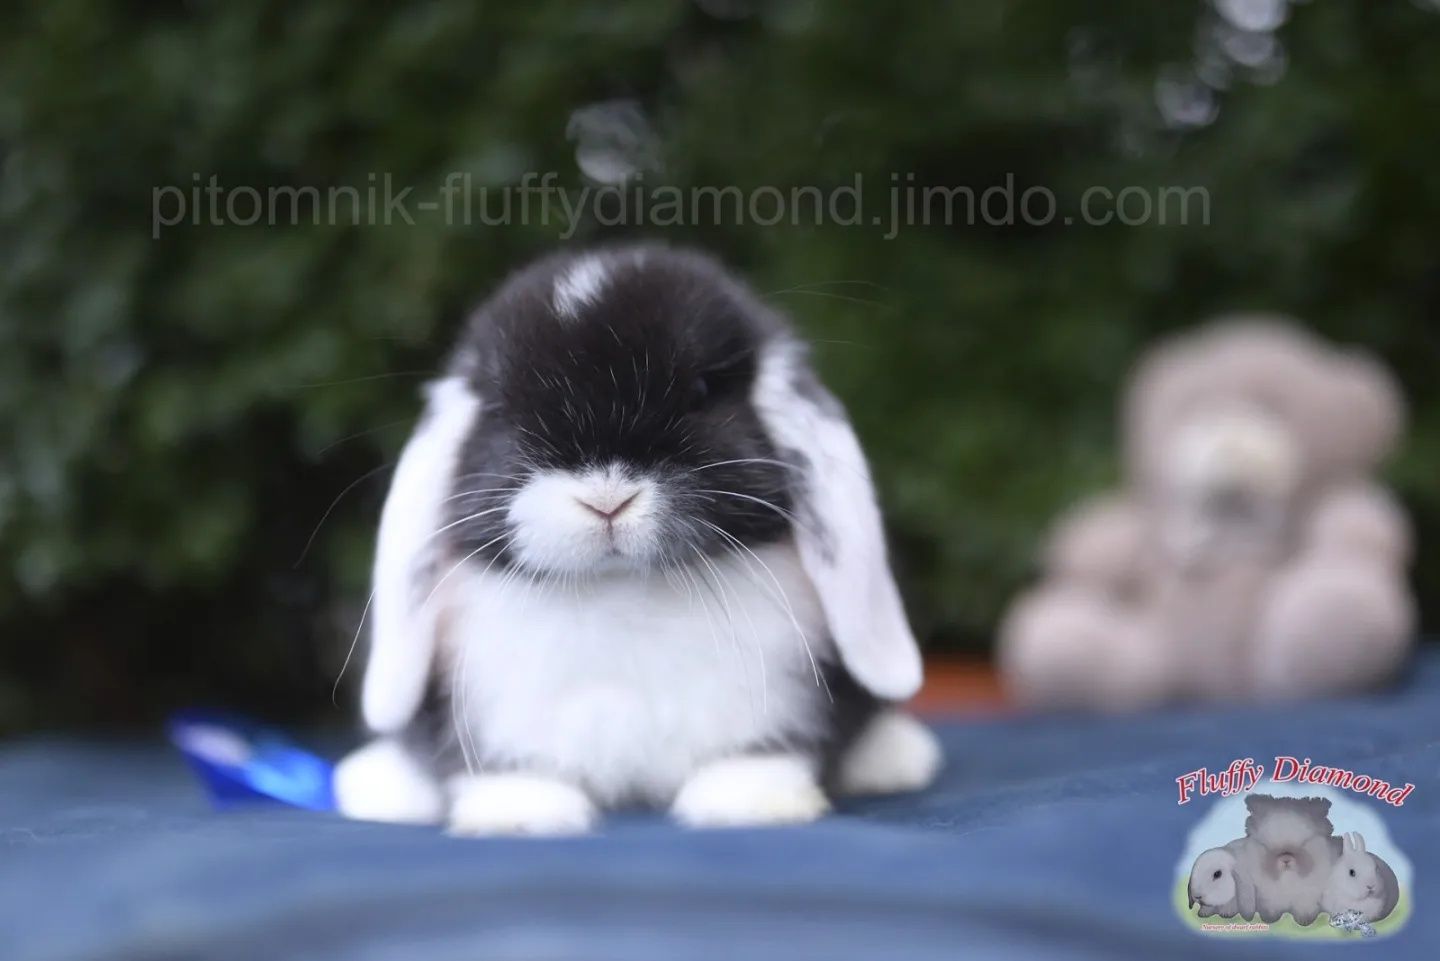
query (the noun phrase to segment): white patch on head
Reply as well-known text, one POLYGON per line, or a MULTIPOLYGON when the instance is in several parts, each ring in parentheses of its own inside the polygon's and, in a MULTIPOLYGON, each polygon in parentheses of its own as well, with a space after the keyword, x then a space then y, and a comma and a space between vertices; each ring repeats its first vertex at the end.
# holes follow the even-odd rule
POLYGON ((391 734, 406 725, 421 701, 430 667, 439 603, 425 603, 432 586, 423 582, 422 574, 433 561, 438 542, 431 536, 441 526, 445 500, 450 494, 460 447, 481 415, 481 401, 460 377, 449 377, 427 385, 428 401, 424 416, 402 452, 383 508, 372 575, 373 595, 370 605, 371 643, 362 693, 362 713, 371 730, 391 734))
POLYGON ((524 566, 536 571, 576 573, 646 568, 654 558, 659 547, 662 496, 653 481, 634 477, 615 465, 578 473, 553 470, 540 472, 529 479, 513 499, 507 517, 513 529, 512 549, 524 566))
POLYGON ((755 558, 717 557, 682 570, 615 573, 576 578, 526 577, 471 562, 455 575, 457 586, 444 652, 460 736, 474 771, 523 769, 578 785, 601 806, 638 802, 665 806, 700 765, 766 743, 812 743, 826 732, 828 702, 811 661, 834 663, 819 604, 791 543, 755 548, 755 558))
POLYGON ((452 800, 448 827, 451 834, 463 836, 526 835, 552 836, 584 833, 590 829, 596 818, 596 809, 585 794, 574 786, 555 779, 519 773, 476 774, 457 778, 451 784, 452 800))
POLYGON ((876 715, 840 758, 837 774, 837 787, 846 794, 882 794, 919 790, 932 783, 941 766, 942 753, 938 740, 930 729, 912 716, 896 709, 888 709, 876 715))
POLYGON ((394 740, 386 738, 374 741, 354 751, 338 764, 334 773, 334 789, 338 810, 346 817, 357 820, 403 823, 434 824, 444 819, 445 799, 440 786, 407 749, 394 740))
POLYGON ((802 560, 823 602, 832 635, 852 676, 873 694, 892 701, 907 698, 919 690, 923 665, 888 564, 883 528, 868 468, 856 435, 836 403, 832 408, 803 395, 795 385, 804 363, 797 343, 782 341, 766 346, 751 398, 781 456, 802 455, 804 472, 795 489, 798 520, 794 525, 802 560))
POLYGON ((811 822, 829 811, 829 804, 817 782, 813 763, 807 759, 790 755, 742 756, 718 760, 699 769, 683 786, 672 807, 672 814, 684 824, 694 827, 739 827, 811 822))
POLYGON ((596 300, 601 290, 610 277, 607 262, 599 256, 590 255, 581 258, 559 275, 554 282, 552 305, 557 316, 563 320, 576 320, 582 308, 596 300))

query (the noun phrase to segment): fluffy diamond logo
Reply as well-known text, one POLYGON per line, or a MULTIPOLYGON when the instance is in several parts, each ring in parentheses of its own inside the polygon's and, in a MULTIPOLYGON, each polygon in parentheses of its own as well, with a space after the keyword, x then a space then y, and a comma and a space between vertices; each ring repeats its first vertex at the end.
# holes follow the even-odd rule
POLYGON ((1414 785, 1396 785, 1365 775, 1283 756, 1267 766, 1246 757, 1214 772, 1202 768, 1177 777, 1180 805, 1209 796, 1219 796, 1194 829, 1178 864, 1173 903, 1186 923, 1207 935, 1257 934, 1298 938, 1363 939, 1391 934, 1403 926, 1411 910, 1413 872, 1410 862, 1392 841, 1375 801, 1401 807, 1414 785))

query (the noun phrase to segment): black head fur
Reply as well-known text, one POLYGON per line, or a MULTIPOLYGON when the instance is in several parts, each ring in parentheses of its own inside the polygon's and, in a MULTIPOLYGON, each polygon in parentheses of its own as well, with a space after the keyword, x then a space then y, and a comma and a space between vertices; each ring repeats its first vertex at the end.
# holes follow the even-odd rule
MULTIPOLYGON (((535 470, 616 466, 655 481, 665 491, 664 556, 683 563, 697 550, 711 555, 731 549, 730 536, 750 547, 786 536, 792 507, 789 470, 765 433, 750 396, 764 346, 791 335, 784 321, 706 256, 654 247, 638 247, 552 256, 512 276, 473 316, 452 361, 452 372, 465 376, 484 405, 479 425, 462 449, 449 521, 456 521, 504 503, 505 497, 535 470), (555 284, 584 257, 600 257, 606 277, 592 297, 572 311, 557 310, 555 284)), ((505 513, 502 509, 455 525, 453 542, 465 554, 496 541, 477 555, 502 565, 511 562, 504 549, 505 513)))

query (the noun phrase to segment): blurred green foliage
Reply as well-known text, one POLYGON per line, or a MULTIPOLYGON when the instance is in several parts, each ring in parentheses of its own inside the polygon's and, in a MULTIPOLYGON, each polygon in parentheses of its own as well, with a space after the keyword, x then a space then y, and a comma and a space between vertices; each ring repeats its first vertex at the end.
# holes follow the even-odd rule
POLYGON ((1008 595, 1030 574, 1034 546, 1057 509, 1114 479, 1116 390, 1135 355, 1157 334, 1232 308, 1280 309, 1383 355, 1404 378, 1416 421, 1392 474, 1422 530, 1418 573, 1429 625, 1440 612, 1440 268, 1435 245, 1440 209, 1440 14, 1420 0, 1331 0, 1293 5, 1263 65, 1215 60, 1216 9, 1206 2, 1027 0, 875 4, 836 0, 627 0, 503 3, 439 0, 400 5, 33 0, 10 5, 0 51, 0 533, 0 729, 147 719, 175 703, 219 701, 286 717, 331 712, 329 692, 364 603, 370 542, 386 472, 417 408, 417 384, 436 364, 467 308, 511 268, 561 242, 559 222, 469 227, 435 211, 400 224, 180 225, 152 234, 152 192, 165 186, 362 187, 376 174, 431 197, 452 171, 498 188, 531 171, 557 171, 562 187, 584 183, 566 127, 575 109, 623 97, 637 101, 656 134, 654 185, 844 186, 864 177, 866 210, 885 210, 893 173, 920 185, 1048 187, 1066 213, 1088 187, 1204 186, 1212 199, 1209 226, 915 225, 891 239, 872 226, 708 224, 642 231, 587 221, 571 243, 642 233, 715 250, 814 335, 826 375, 851 407, 881 482, 917 626, 936 648, 983 649, 1008 595), (1162 110, 1197 65, 1216 84, 1177 122, 1162 110))

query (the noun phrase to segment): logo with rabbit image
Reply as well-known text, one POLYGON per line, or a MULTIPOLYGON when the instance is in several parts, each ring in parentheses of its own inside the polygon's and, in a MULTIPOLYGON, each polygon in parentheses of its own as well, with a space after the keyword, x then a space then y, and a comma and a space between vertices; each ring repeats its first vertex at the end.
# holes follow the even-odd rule
POLYGON ((1411 911, 1412 864, 1391 840, 1383 820, 1367 803, 1324 789, 1291 795, 1278 784, 1264 791, 1220 799, 1194 828, 1177 868, 1174 905, 1188 925, 1204 933, 1230 936, 1252 934, 1298 938, 1359 939, 1390 935, 1403 926, 1411 911))

